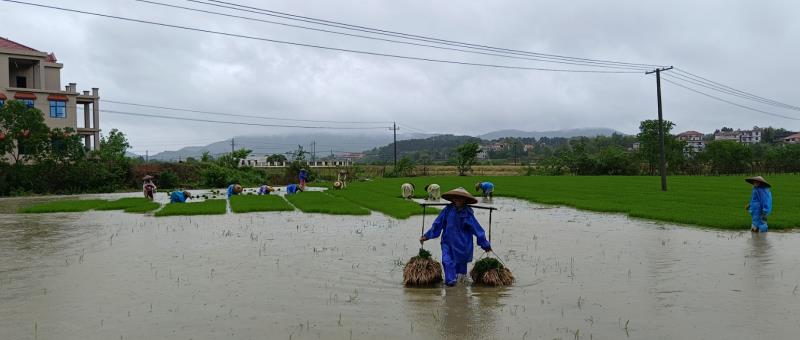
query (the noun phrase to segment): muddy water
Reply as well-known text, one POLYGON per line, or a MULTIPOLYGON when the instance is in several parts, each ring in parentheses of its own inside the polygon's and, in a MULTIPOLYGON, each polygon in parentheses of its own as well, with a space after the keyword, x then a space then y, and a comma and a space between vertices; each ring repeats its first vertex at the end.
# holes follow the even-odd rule
MULTIPOLYGON (((623 339, 719 339, 742 338, 796 339, 800 330, 800 233, 770 233, 766 235, 697 229, 630 219, 623 216, 589 213, 566 208, 545 207, 514 200, 496 199, 493 232, 494 247, 519 279, 511 288, 482 288, 461 284, 454 288, 409 289, 401 287, 401 262, 417 253, 421 217, 398 221, 376 213, 361 217, 332 216, 289 212, 215 216, 162 218, 118 212, 98 212, 34 215, 0 214, 0 338, 5 339, 399 339, 623 339)), ((29 203, 30 199, 1 199, 2 209, 29 203)), ((425 245, 439 258, 438 242, 432 241, 425 245)), ((489 215, 479 210, 478 219, 485 224, 489 215)))

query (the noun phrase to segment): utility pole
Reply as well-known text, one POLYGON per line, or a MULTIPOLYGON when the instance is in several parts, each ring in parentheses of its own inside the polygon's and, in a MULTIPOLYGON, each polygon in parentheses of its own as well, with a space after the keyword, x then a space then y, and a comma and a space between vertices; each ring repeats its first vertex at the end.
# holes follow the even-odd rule
POLYGON ((395 122, 393 122, 393 127, 390 129, 393 131, 394 139, 394 143, 393 141, 394 147, 394 166, 396 169, 397 163, 397 147, 396 132, 399 128, 397 127, 395 122))
POLYGON ((231 140, 231 152, 232 154, 235 150, 234 151, 235 145, 235 140, 233 137, 231 140))
POLYGON ((670 70, 674 67, 670 66, 665 68, 658 68, 652 71, 647 72, 644 74, 649 74, 656 73, 657 92, 658 114, 658 131, 659 135, 660 159, 661 191, 667 191, 666 165, 665 156, 665 148, 663 122, 662 102, 661 95, 660 72, 670 70))
POLYGON ((313 140, 311 144, 312 150, 312 163, 316 162, 315 161, 316 151, 315 153, 316 147, 316 142, 314 141, 313 140))
POLYGON ((146 152, 145 163, 149 163, 149 150, 146 150, 146 152))
POLYGON ((514 159, 514 165, 517 165, 517 159, 518 161, 517 154, 517 145, 516 140, 513 145, 514 159))

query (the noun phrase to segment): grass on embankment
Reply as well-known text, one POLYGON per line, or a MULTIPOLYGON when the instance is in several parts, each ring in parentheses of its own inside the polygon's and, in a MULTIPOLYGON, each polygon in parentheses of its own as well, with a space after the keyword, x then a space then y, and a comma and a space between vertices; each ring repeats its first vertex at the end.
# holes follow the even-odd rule
POLYGON ((330 195, 324 192, 304 192, 286 196, 287 200, 303 212, 308 213, 319 213, 339 215, 369 215, 371 212, 367 209, 351 202, 343 198, 330 195))
POLYGON ((160 217, 166 216, 191 215, 207 215, 226 214, 226 200, 220 199, 214 199, 193 203, 173 203, 167 204, 160 210, 155 212, 155 216, 160 217))
POLYGON ((111 201, 107 201, 103 204, 97 207, 96 210, 122 210, 131 213, 143 213, 152 211, 157 209, 161 206, 159 203, 153 202, 146 198, 142 197, 129 197, 111 201))
POLYGON ((48 202, 22 208, 18 211, 21 213, 45 213, 68 212, 83 212, 94 209, 107 203, 107 200, 92 199, 88 200, 68 200, 48 202))
MULTIPOLYGON (((397 209, 386 214, 399 218, 405 218, 407 213, 419 212, 419 206, 392 208, 387 205, 397 202, 408 202, 398 198, 401 184, 409 181, 416 186, 415 197, 425 197, 424 186, 429 183, 440 184, 443 193, 456 187, 463 187, 477 196, 474 186, 476 182, 489 180, 495 184, 495 196, 513 197, 539 203, 569 206, 590 211, 623 213, 633 217, 727 229, 750 229, 750 216, 743 208, 749 201, 752 187, 744 181, 744 176, 673 176, 668 178, 668 192, 660 192, 660 178, 649 176, 529 176, 504 177, 426 177, 387 179, 349 184, 346 190, 331 192, 374 210, 380 211, 397 209)), ((771 229, 800 227, 800 188, 800 177, 792 175, 776 175, 766 177, 773 186, 772 190, 774 207, 768 221, 771 229)))
POLYGON ((278 211, 291 211, 295 209, 285 201, 282 197, 275 195, 237 195, 231 197, 230 203, 232 212, 237 213, 259 212, 278 211))

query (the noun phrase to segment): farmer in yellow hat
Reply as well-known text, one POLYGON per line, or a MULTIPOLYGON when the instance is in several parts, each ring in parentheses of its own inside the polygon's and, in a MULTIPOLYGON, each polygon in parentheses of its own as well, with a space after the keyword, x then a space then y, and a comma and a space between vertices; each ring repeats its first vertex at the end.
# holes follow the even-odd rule
POLYGON ((751 198, 746 207, 751 216, 752 223, 751 226, 751 231, 756 232, 767 232, 768 228, 767 221, 767 216, 772 212, 772 196, 770 190, 771 185, 761 176, 756 176, 745 179, 745 181, 753 185, 751 198))
POLYGON ((445 285, 452 287, 457 283, 458 275, 467 275, 467 263, 473 260, 473 236, 477 237, 477 243, 483 250, 488 252, 492 251, 490 243, 486 238, 484 230, 475 217, 472 209, 466 205, 478 202, 469 192, 462 188, 458 188, 444 193, 441 197, 451 202, 440 213, 428 231, 420 238, 420 242, 439 237, 441 234, 442 262, 445 274, 445 285))

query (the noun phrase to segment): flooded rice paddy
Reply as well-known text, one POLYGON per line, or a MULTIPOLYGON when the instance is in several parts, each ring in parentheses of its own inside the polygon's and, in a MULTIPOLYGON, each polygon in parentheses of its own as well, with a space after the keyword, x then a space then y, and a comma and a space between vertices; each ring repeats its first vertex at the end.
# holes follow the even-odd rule
MULTIPOLYGON (((411 289, 402 287, 402 263, 417 253, 421 216, 399 221, 374 213, 368 216, 336 216, 290 212, 159 218, 119 211, 31 215, 13 214, 18 206, 52 198, 0 199, 0 338, 7 339, 584 339, 724 339, 737 338, 796 339, 800 330, 800 234, 792 232, 758 235, 684 227, 498 198, 493 204, 501 209, 493 214, 493 246, 514 273, 518 284, 507 288, 482 288, 463 283, 454 288, 411 289)), ((425 243, 437 259, 441 257, 437 240, 425 243)), ((488 212, 477 211, 478 219, 486 226, 488 212)), ((121 195, 99 195, 106 199, 121 195)))

